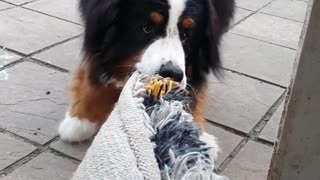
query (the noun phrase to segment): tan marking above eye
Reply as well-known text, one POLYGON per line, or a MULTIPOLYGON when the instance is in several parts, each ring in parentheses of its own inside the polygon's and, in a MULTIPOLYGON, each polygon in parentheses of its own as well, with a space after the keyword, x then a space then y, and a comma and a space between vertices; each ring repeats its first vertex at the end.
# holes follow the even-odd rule
POLYGON ((157 12, 153 12, 150 14, 150 18, 153 23, 157 25, 159 25, 163 23, 164 19, 163 15, 157 12))
POLYGON ((181 26, 185 29, 188 29, 192 27, 194 24, 194 20, 192 18, 188 17, 184 18, 181 22, 181 26))

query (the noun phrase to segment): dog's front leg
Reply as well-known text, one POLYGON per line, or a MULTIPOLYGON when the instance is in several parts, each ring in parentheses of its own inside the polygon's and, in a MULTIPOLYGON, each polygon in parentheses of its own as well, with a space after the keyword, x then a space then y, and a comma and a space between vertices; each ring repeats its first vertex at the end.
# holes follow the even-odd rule
POLYGON ((58 130, 61 139, 65 141, 72 142, 79 142, 87 140, 92 138, 97 132, 100 127, 105 121, 113 109, 114 105, 117 101, 119 96, 120 90, 111 85, 110 86, 96 85, 92 85, 89 80, 89 69, 85 62, 83 63, 74 74, 70 84, 69 96, 70 98, 68 110, 65 118, 61 123, 58 130))

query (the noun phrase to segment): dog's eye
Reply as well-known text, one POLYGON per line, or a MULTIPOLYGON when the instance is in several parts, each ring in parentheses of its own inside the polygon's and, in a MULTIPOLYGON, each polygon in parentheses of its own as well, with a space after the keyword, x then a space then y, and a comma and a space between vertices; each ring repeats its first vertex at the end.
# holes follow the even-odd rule
POLYGON ((181 32, 181 40, 184 44, 189 38, 189 36, 187 32, 183 32, 182 34, 181 32))
POLYGON ((147 24, 143 26, 143 31, 148 34, 152 32, 153 30, 153 26, 151 24, 147 24))

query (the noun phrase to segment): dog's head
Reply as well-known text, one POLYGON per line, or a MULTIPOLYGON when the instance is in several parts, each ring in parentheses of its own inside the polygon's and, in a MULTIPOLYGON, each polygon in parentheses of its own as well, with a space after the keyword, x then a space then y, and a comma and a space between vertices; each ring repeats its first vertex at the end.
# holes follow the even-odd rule
POLYGON ((101 80, 106 81, 113 81, 116 74, 120 74, 134 66, 137 70, 145 74, 159 74, 166 77, 170 77, 177 81, 181 82, 185 87, 187 79, 195 83, 201 80, 205 74, 209 73, 210 69, 214 71, 220 66, 220 60, 218 46, 222 34, 226 31, 233 14, 234 6, 234 0, 81 0, 80 5, 85 24, 85 33, 84 50, 86 54, 91 61, 91 80, 95 83, 101 83, 101 80))

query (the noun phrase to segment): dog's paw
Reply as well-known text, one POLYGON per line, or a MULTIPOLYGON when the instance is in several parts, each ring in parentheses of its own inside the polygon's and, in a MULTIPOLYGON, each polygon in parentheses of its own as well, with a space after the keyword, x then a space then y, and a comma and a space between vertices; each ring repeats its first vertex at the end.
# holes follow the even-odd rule
POLYGON ((217 158, 218 154, 218 153, 220 150, 220 149, 217 142, 216 138, 214 136, 207 133, 202 133, 204 134, 200 135, 200 140, 205 143, 206 143, 206 147, 210 147, 209 154, 209 156, 213 163, 217 158))
POLYGON ((70 117, 69 113, 67 113, 65 118, 60 124, 58 129, 58 133, 60 137, 63 141, 70 142, 80 142, 91 139, 96 133, 98 131, 98 127, 97 124, 84 119, 79 119, 76 117, 70 117))

